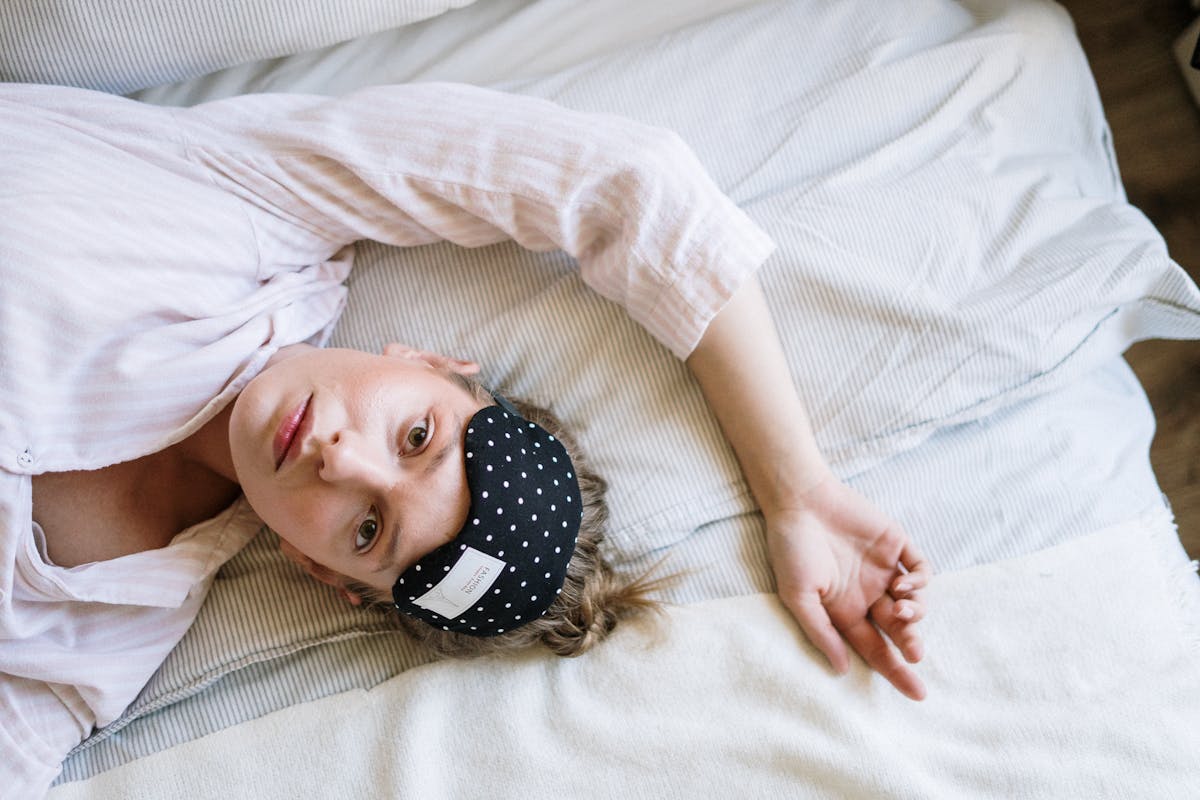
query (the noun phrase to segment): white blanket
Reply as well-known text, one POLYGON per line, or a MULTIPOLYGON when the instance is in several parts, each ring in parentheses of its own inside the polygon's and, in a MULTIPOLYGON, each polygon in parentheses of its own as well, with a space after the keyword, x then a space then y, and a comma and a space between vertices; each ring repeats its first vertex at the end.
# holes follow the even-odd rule
POLYGON ((52 792, 51 798, 255 798, 469 797, 1051 797, 1192 798, 1200 776, 1200 586, 1180 549, 1170 520, 1160 512, 1023 558, 941 575, 929 593, 936 612, 925 624, 929 655, 919 669, 931 692, 924 704, 907 701, 859 663, 845 679, 832 676, 771 595, 750 595, 671 609, 656 629, 628 627, 594 653, 571 661, 535 655, 433 665, 409 671, 369 691, 351 691, 268 715, 52 792))

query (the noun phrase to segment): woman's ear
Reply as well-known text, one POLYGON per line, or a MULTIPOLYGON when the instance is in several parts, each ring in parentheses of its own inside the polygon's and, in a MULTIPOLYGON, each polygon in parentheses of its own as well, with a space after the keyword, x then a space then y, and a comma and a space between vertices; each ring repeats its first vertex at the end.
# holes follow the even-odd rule
POLYGON ((398 343, 390 343, 385 346, 383 354, 389 357, 409 358, 422 361, 436 368, 443 368, 462 375, 474 375, 480 371, 480 365, 472 361, 452 358, 444 355, 414 348, 398 343))
POLYGON ((338 590, 341 595, 353 606, 360 606, 363 602, 363 598, 358 594, 347 589, 342 575, 314 561, 302 553, 286 540, 280 537, 279 542, 280 549, 284 556, 300 567, 314 579, 338 590))

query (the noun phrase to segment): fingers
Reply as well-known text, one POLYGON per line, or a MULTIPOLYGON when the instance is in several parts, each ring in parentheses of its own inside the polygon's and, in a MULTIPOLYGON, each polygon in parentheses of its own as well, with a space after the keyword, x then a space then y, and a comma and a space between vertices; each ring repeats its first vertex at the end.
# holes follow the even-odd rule
POLYGON ((841 635, 834 626, 823 604, 819 593, 812 592, 803 594, 789 602, 788 598, 783 598, 785 604, 798 621, 807 637, 826 657, 837 674, 845 674, 850 668, 849 655, 841 635))
POLYGON ((881 629, 898 649, 905 660, 911 664, 919 662, 923 656, 923 643, 915 625, 924 615, 924 606, 913 600, 894 601, 890 596, 884 595, 871 607, 870 617, 876 626, 881 629))
POLYGON ((861 619, 846 628, 844 633, 851 646, 867 663, 870 667, 885 677, 896 689, 909 698, 917 701, 923 700, 926 695, 924 684, 908 666, 901 661, 897 653, 888 643, 878 629, 868 619, 861 619))
POLYGON ((932 567, 911 539, 906 537, 904 545, 899 557, 899 563, 907 573, 898 576, 896 583, 909 583, 914 590, 926 586, 932 574, 932 567))

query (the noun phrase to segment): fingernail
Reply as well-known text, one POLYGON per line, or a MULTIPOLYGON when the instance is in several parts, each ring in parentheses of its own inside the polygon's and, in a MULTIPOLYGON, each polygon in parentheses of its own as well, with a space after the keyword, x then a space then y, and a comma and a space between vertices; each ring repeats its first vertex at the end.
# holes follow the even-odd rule
POLYGON ((896 591, 901 592, 906 592, 911 591, 912 587, 910 583, 904 582, 906 583, 901 583, 896 586, 896 591))
POLYGON ((900 609, 897 613, 897 618, 904 620, 910 619, 914 614, 913 608, 905 607, 900 609))

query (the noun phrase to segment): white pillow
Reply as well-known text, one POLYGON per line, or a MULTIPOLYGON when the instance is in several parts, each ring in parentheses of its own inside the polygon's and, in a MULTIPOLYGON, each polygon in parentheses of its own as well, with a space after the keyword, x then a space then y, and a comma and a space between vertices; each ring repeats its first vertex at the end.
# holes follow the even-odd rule
POLYGON ((470 3, 475 0, 233 0, 162 0, 150 3, 133 0, 8 0, 0 17, 0 80, 11 82, 53 83, 120 93, 198 76, 239 63, 291 54, 347 40, 357 36, 418 21, 470 3))
MULTIPOLYGON (((518 89, 575 107, 626 114, 679 131, 722 185, 780 244, 760 276, 825 455, 847 477, 919 443, 940 428, 974 419, 1084 375, 1146 336, 1200 337, 1200 292, 1170 258, 1154 225, 1124 200, 1098 95, 1065 13, 1048 3, 1015 3, 1001 16, 975 16, 959 3, 926 3, 924 18, 892 5, 876 8, 869 26, 850 4, 811 3, 761 5, 679 33, 669 42, 635 46, 547 77, 523 81, 518 89), (716 62, 696 68, 696 52, 716 62)), ((613 538, 621 557, 636 557, 680 539, 712 519, 752 507, 734 461, 685 368, 609 304, 585 290, 566 258, 502 245, 472 252, 446 245, 400 251, 371 244, 362 246, 351 282, 351 301, 334 341, 371 349, 392 338, 480 360, 494 384, 549 403, 572 424, 612 486, 613 538)))

